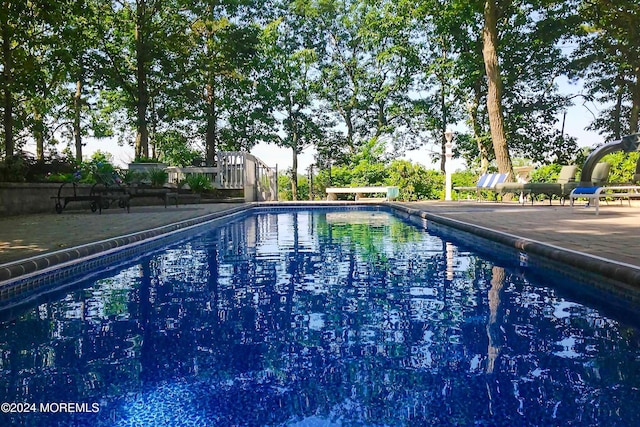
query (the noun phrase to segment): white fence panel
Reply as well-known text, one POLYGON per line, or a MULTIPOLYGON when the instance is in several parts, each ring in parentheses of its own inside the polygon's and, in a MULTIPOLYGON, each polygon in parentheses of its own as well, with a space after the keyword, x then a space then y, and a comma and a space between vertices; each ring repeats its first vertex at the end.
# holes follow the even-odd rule
POLYGON ((250 154, 242 152, 218 152, 216 157, 217 165, 213 167, 167 167, 168 177, 168 182, 177 185, 189 175, 197 174, 206 176, 214 188, 232 190, 244 190, 245 201, 277 201, 277 168, 268 167, 264 162, 250 154))

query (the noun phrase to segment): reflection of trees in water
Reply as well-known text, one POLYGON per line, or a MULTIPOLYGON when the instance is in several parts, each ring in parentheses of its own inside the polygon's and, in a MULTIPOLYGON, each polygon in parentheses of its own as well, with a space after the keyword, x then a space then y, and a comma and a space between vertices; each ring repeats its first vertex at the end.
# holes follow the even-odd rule
POLYGON ((505 272, 503 268, 493 266, 492 271, 491 287, 488 293, 488 297, 489 317, 487 325, 488 348, 487 351, 487 362, 486 373, 494 373, 495 362, 500 352, 501 337, 500 324, 498 320, 498 312, 500 304, 500 293, 504 285, 505 277, 505 272))
POLYGON ((312 415, 383 424, 424 421, 430 424, 514 424, 610 423, 616 420, 637 421, 632 394, 640 382, 637 331, 623 327, 578 304, 561 300, 553 290, 536 286, 510 270, 491 264, 397 220, 377 225, 330 223, 323 214, 298 213, 260 215, 229 224, 203 237, 148 258, 112 277, 60 300, 35 307, 13 326, 0 332, 2 356, 2 387, 10 401, 38 401, 55 391, 60 400, 109 396, 113 399, 124 392, 172 389, 179 397, 198 396, 198 413, 213 419, 223 413, 226 424, 264 425, 312 415))

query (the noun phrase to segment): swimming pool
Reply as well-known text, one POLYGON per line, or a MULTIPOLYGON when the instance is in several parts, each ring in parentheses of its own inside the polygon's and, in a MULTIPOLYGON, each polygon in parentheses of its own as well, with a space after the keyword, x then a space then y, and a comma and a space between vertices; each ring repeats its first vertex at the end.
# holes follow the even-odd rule
POLYGON ((134 426, 139 425, 211 426, 482 425, 639 425, 640 335, 635 320, 584 303, 582 298, 555 284, 564 278, 532 274, 519 266, 517 253, 511 262, 502 256, 482 255, 466 246, 466 235, 440 236, 396 217, 383 208, 360 210, 274 210, 240 216, 196 235, 81 281, 24 309, 0 328, 0 400, 10 403, 0 421, 36 425, 134 426))

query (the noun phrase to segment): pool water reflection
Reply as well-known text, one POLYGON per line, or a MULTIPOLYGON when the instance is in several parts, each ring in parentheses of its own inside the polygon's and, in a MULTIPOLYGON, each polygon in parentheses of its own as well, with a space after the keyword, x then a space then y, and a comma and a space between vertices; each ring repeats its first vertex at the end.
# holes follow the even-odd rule
POLYGON ((499 265, 379 210, 345 211, 312 210, 252 215, 210 231, 194 239, 159 252, 73 290, 58 299, 29 308, 20 318, 2 325, 0 332, 0 392, 4 402, 73 402, 99 405, 99 413, 0 414, 0 425, 19 425, 162 426, 333 426, 460 425, 464 426, 563 425, 640 425, 640 350, 638 329, 566 297, 543 283, 533 283, 509 265, 499 265))

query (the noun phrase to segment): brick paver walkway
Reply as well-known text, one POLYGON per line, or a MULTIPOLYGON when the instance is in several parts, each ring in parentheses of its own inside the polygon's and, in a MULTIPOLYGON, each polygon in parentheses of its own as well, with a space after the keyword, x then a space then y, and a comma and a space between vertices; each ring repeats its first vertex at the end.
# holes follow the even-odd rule
POLYGON ((37 214, 9 217, 0 217, 0 264, 6 263, 54 251, 150 229, 239 206, 236 204, 222 203, 218 204, 209 204, 170 206, 133 206, 129 214, 119 208, 103 210, 102 214, 93 213, 88 210, 80 211, 66 211, 61 214, 37 214))

